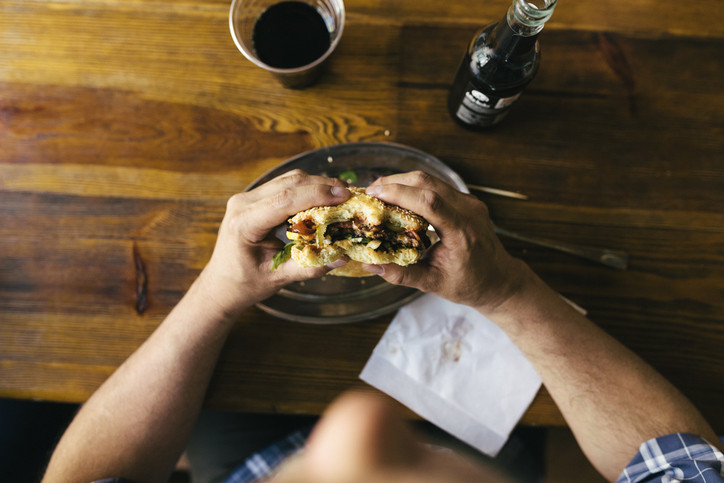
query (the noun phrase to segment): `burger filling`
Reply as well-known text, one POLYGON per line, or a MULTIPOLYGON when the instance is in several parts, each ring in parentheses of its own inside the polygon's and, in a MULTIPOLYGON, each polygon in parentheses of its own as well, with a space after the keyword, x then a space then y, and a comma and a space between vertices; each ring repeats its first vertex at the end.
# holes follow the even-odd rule
POLYGON ((354 242, 364 244, 370 248, 377 250, 392 251, 402 248, 410 248, 421 249, 426 248, 431 244, 424 230, 417 231, 389 225, 368 225, 356 218, 351 220, 334 223, 327 225, 325 230, 323 226, 316 227, 311 220, 303 220, 290 227, 290 231, 301 235, 305 241, 316 241, 316 245, 321 245, 327 240, 331 243, 343 240, 350 240, 354 242))

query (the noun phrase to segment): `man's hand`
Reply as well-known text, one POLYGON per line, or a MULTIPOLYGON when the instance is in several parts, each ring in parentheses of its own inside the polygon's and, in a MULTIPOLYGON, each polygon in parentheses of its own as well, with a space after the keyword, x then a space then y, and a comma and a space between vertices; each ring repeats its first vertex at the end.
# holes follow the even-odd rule
POLYGON ((462 193, 439 179, 421 172, 413 172, 380 178, 367 189, 368 194, 410 210, 426 218, 433 226, 442 241, 432 247, 423 259, 415 265, 403 267, 392 264, 386 265, 365 265, 365 269, 380 276, 390 283, 414 287, 426 292, 434 293, 455 302, 472 306, 484 313, 491 311, 504 302, 518 289, 524 271, 523 264, 509 255, 502 246, 496 235, 485 204, 473 196, 462 193))
POLYGON ((226 214, 221 224, 215 248, 210 261, 199 278, 199 284, 209 299, 225 312, 234 314, 247 306, 269 297, 286 284, 295 281, 319 277, 335 266, 346 263, 342 260, 330 267, 303 268, 294 263, 284 263, 272 271, 272 258, 283 246, 272 230, 297 212, 316 206, 339 204, 351 196, 343 182, 337 179, 309 175, 297 169, 276 178, 253 190, 235 195, 228 201, 226 214))

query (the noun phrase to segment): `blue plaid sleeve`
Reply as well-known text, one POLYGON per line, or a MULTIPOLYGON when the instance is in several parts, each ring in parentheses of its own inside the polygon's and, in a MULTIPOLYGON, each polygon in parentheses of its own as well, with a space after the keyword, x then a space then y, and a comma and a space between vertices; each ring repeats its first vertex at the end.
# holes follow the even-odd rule
POLYGON ((624 470, 618 479, 616 483, 633 483, 648 482, 671 483, 680 482, 705 483, 724 483, 724 455, 715 447, 699 436, 685 433, 675 433, 650 440, 642 444, 637 454, 624 470))
POLYGON ((293 433, 249 457, 227 477, 224 483, 255 483, 271 476, 274 472, 285 459, 299 452, 304 446, 313 426, 310 426, 293 433))

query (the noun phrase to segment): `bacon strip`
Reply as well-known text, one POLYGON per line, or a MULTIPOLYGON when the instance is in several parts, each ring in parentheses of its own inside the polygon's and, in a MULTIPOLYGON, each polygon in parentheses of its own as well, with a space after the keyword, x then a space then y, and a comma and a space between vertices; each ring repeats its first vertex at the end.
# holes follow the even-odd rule
POLYGON ((307 219, 296 223, 290 227, 289 231, 303 235, 309 236, 310 235, 314 235, 316 230, 316 226, 312 220, 307 219))

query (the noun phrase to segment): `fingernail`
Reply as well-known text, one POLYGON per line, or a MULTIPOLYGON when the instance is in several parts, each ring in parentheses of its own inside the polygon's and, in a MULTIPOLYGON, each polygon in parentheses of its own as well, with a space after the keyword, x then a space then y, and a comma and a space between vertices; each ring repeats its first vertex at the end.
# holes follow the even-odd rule
POLYGON ((378 185, 372 185, 368 187, 367 186, 366 193, 371 196, 375 196, 379 195, 381 191, 381 187, 378 185))
POLYGON ((348 262, 349 261, 343 258, 340 258, 326 265, 327 268, 331 269, 338 268, 347 264, 348 262))
POLYGON ((365 271, 379 275, 383 275, 385 273, 385 269, 384 266, 379 265, 367 264, 363 264, 363 268, 365 271))
POLYGON ((336 197, 341 197, 346 196, 349 192, 350 191, 346 188, 335 186, 334 185, 331 189, 331 194, 336 197))

